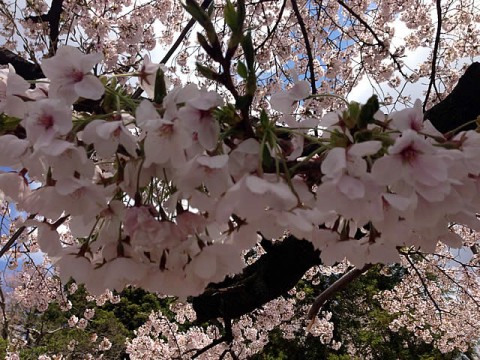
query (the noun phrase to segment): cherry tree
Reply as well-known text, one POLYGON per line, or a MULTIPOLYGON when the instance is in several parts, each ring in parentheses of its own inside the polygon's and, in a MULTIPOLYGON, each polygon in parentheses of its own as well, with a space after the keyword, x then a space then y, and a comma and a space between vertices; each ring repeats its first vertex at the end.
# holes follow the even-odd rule
MULTIPOLYGON (((453 223, 479 230, 477 217, 480 135, 474 131, 479 110, 469 77, 478 71, 478 64, 469 68, 454 90, 461 73, 474 59, 478 44, 478 19, 475 1, 455 3, 304 1, 170 2, 84 2, 53 0, 50 5, 40 0, 23 6, 16 2, 0 4, 5 44, 0 50, 1 76, 0 108, 2 115, 0 164, 9 169, 0 174, 0 187, 5 197, 27 216, 3 247, 1 254, 11 251, 24 231, 36 229, 35 240, 51 261, 64 284, 72 278, 96 296, 131 285, 191 302, 198 323, 222 318, 221 330, 198 331, 194 348, 169 343, 193 338, 189 330, 168 338, 169 319, 154 315, 129 345, 133 354, 144 348, 163 356, 190 357, 213 351, 219 356, 246 356, 236 339, 241 336, 263 347, 269 326, 251 334, 251 312, 281 306, 285 314, 271 326, 297 326, 286 295, 313 266, 332 266, 347 261, 346 274, 319 295, 308 312, 306 328, 330 343, 328 323, 328 313, 316 320, 322 305, 331 295, 377 264, 402 263, 413 269, 403 286, 409 286, 416 274, 422 290, 433 304, 457 298, 466 287, 448 285, 437 294, 422 281, 429 265, 411 257, 418 252, 438 265, 451 284, 476 283, 476 275, 450 274, 449 263, 441 263, 442 256, 455 261, 444 247, 463 247, 466 240, 451 228, 453 223), (362 78, 377 83, 376 92, 364 105, 345 99, 362 78), (403 89, 426 81, 424 101, 412 99, 403 89), (405 55, 420 49, 427 53, 424 62, 410 66, 405 55), (149 343, 152 334, 167 336, 167 343, 149 343), (159 61, 152 56, 157 46, 167 54, 159 61), (395 33, 400 27, 406 36, 400 41, 395 33)), ((464 349, 476 341, 474 334, 464 342, 438 342, 439 349, 464 349)), ((423 320, 399 318, 397 326, 421 326, 423 320)), ((403 313, 407 308, 384 302, 389 311, 403 313)), ((437 332, 449 332, 430 318, 426 321, 437 332)), ((402 286, 384 297, 397 299, 402 286)), ((423 331, 422 340, 429 341, 433 334, 423 331)), ((258 325, 263 322, 261 315, 254 315, 258 325)), ((59 280, 44 276, 45 282, 59 280)))

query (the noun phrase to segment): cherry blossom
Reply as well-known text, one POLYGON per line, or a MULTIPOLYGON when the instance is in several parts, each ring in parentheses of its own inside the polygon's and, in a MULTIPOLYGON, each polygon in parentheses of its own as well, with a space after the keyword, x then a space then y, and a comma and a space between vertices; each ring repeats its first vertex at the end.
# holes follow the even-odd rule
MULTIPOLYGON (((231 19, 223 19, 224 6, 213 6, 208 15, 188 14, 179 2, 157 2, 142 4, 65 1, 57 36, 47 36, 42 24, 25 20, 48 12, 47 4, 27 4, 20 18, 0 16, 2 23, 20 22, 26 34, 18 40, 19 28, 0 30, 9 47, 23 40, 25 56, 43 72, 31 85, 10 68, 0 73, 0 111, 3 119, 0 134, 0 165, 12 167, 0 175, 0 190, 31 218, 23 225, 37 228, 39 248, 51 257, 64 283, 72 277, 96 295, 131 285, 183 298, 200 294, 210 285, 244 269, 245 253, 261 241, 281 242, 287 234, 312 242, 326 265, 345 260, 359 268, 366 264, 399 262, 407 249, 432 253, 440 243, 461 247, 461 239, 450 230, 453 222, 480 229, 477 218, 479 194, 478 134, 473 130, 443 135, 423 119, 423 107, 443 99, 461 74, 454 62, 474 55, 480 34, 477 17, 452 3, 357 3, 245 2, 244 20, 237 31, 231 19), (344 100, 362 79, 391 86, 382 100, 387 105, 408 104, 406 109, 387 107, 370 111, 367 105, 344 100), (179 55, 172 61, 166 56, 160 65, 148 54, 158 41, 166 50, 193 15, 202 33, 197 41, 186 35, 167 53, 179 55), (423 106, 399 89, 424 80, 430 83, 423 106), (422 46, 431 58, 411 67, 404 58, 406 52, 422 46), (155 98, 155 84, 161 72, 167 85, 161 101, 155 98), (68 220, 73 239, 65 240, 58 224, 68 220), (301 75, 292 85, 285 75, 292 67, 301 75), (139 99, 132 89, 138 83, 150 99, 139 99), (407 28, 401 41, 395 33, 400 22, 407 28), (196 77, 187 58, 198 60, 196 77), (157 32, 153 28, 157 18, 165 26, 157 32), (435 5, 442 19, 431 19, 435 5), (436 26, 440 29, 438 40, 432 41, 436 26)), ((192 349, 185 339, 195 339, 195 347, 206 347, 218 329, 189 329, 178 336, 182 345, 170 346, 175 339, 159 330, 171 322, 157 313, 131 343, 132 357, 144 347, 157 357, 183 357, 192 349)), ((252 329, 248 315, 233 326, 257 352, 267 341, 266 329, 252 329)), ((333 337, 327 312, 321 322, 311 324, 310 331, 326 343, 333 337)), ((287 319, 293 318, 290 298, 273 300, 287 319)), ((86 328, 89 319, 86 313, 83 319, 71 318, 72 327, 86 328)), ((287 338, 295 337, 295 330, 277 322, 287 338)), ((423 328, 418 337, 430 342, 434 336, 423 328)), ((111 342, 104 338, 97 347, 101 351, 110 349, 111 342)), ((415 325, 400 315, 396 327, 415 325)), ((438 348, 450 351, 448 340, 443 339, 438 348)), ((43 310, 48 305, 44 300, 36 305, 43 310)))
POLYGON ((49 89, 49 96, 62 99, 68 103, 73 103, 80 97, 97 100, 104 94, 104 88, 100 80, 90 73, 93 66, 102 60, 101 54, 90 54, 84 55, 76 48, 69 46, 64 46, 58 50, 57 54, 53 58, 45 59, 42 63, 42 69, 45 74, 51 81, 49 89))

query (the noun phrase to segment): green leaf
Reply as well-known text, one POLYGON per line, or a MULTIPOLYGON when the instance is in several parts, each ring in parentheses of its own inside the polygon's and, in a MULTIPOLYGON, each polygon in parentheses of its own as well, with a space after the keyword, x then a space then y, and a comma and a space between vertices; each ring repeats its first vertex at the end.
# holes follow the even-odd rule
POLYGON ((239 61, 237 64, 237 71, 238 75, 244 79, 246 79, 248 76, 248 71, 246 66, 243 62, 239 61))
POLYGON ((197 33, 197 40, 201 46, 212 59, 218 62, 222 60, 222 55, 220 52, 213 50, 215 49, 211 46, 210 46, 207 40, 201 33, 197 33))
POLYGON ((211 21, 208 15, 195 0, 186 0, 185 4, 183 6, 188 13, 203 27, 205 27, 206 22, 207 23, 211 21))
POLYGON ((260 123, 264 129, 266 129, 270 127, 270 121, 268 115, 263 108, 260 115, 260 123))
POLYGON ((237 20, 238 20, 234 5, 228 0, 224 8, 224 18, 226 23, 232 31, 233 32, 237 31, 238 29, 238 25, 237 20))
POLYGON ((200 73, 202 75, 209 80, 218 81, 220 75, 216 72, 208 67, 205 66, 197 62, 196 65, 197 69, 200 73))
POLYGON ((268 169, 273 167, 275 163, 275 162, 270 153, 268 146, 264 145, 262 151, 262 164, 264 168, 268 169))
POLYGON ((209 54, 213 51, 213 49, 210 45, 205 37, 201 33, 197 33, 197 40, 201 47, 209 54))
POLYGON ((372 95, 367 101, 365 105, 361 108, 357 124, 359 129, 363 129, 367 128, 367 125, 373 121, 373 117, 375 114, 379 109, 379 103, 378 98, 376 95, 372 95))
POLYGON ((156 74, 154 92, 154 102, 158 104, 162 104, 163 100, 167 93, 165 78, 165 76, 164 72, 160 66, 158 67, 156 74))
POLYGON ((207 37, 212 45, 213 46, 219 46, 218 38, 215 29, 208 13, 194 0, 186 0, 184 7, 187 12, 205 29, 207 37))
POLYGON ((250 31, 249 33, 248 31, 244 36, 241 43, 244 53, 247 64, 248 69, 252 72, 254 71, 254 61, 255 57, 253 44, 250 31))
POLYGON ((357 102, 353 101, 349 103, 348 107, 348 111, 349 117, 355 120, 358 119, 360 113, 361 105, 357 102))

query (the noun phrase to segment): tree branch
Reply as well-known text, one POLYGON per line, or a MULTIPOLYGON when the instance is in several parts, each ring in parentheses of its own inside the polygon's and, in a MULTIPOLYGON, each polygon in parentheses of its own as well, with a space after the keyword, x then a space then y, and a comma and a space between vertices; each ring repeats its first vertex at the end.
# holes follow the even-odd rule
POLYGON ((0 47, 0 65, 6 65, 11 64, 15 69, 16 73, 22 77, 27 80, 34 80, 46 77, 38 64, 32 63, 26 60, 20 56, 7 49, 3 47, 0 47))
POLYGON ((315 80, 315 74, 313 60, 313 56, 309 40, 307 31, 302 17, 297 4, 296 0, 291 0, 293 10, 295 14, 300 27, 304 39, 306 52, 307 52, 309 70, 310 72, 310 81, 312 92, 312 94, 316 94, 317 92, 315 80))
POLYGON ((61 14, 63 10, 63 0, 52 0, 51 4, 50 9, 47 14, 45 14, 38 16, 31 16, 26 18, 26 20, 30 20, 35 23, 45 22, 49 22, 49 29, 50 47, 49 51, 50 55, 54 55, 57 49, 58 45, 58 38, 60 31, 60 20, 61 14))
POLYGON ((449 95, 439 103, 434 106, 425 112, 424 117, 425 120, 430 120, 435 127, 442 133, 448 133, 462 126, 461 130, 470 130, 476 128, 476 124, 470 122, 476 119, 480 114, 480 63, 476 62, 469 66, 455 87, 449 95))
POLYGON ((424 112, 429 98, 432 86, 434 86, 436 91, 437 97, 440 101, 440 98, 437 90, 435 84, 436 66, 438 53, 439 49, 441 32, 442 21, 441 4, 441 0, 436 0, 437 20, 437 27, 432 60, 431 66, 432 66, 430 77, 430 80, 423 105, 423 110, 424 112))
POLYGON ((389 49, 386 48, 384 41, 383 41, 379 38, 377 34, 365 20, 361 18, 361 16, 351 9, 345 2, 341 0, 337 0, 338 4, 342 6, 369 31, 382 49, 386 50, 392 59, 401 75, 405 78, 408 78, 406 74, 403 72, 402 67, 398 60, 397 59, 394 55, 390 53, 389 49))
MULTIPOLYGON (((160 62, 161 64, 165 64, 175 52, 189 32, 195 23, 197 21, 193 18, 191 18, 176 40, 174 44, 170 48, 166 55, 162 59, 160 62)), ((209 7, 213 0, 204 0, 200 6, 204 10, 209 7)), ((143 91, 141 87, 137 88, 132 96, 132 98, 136 99, 140 96, 143 91)))
POLYGON ((237 318, 262 306, 266 303, 286 293, 295 286, 305 273, 313 266, 321 263, 319 256, 320 252, 315 250, 310 242, 290 236, 281 241, 273 243, 268 252, 260 257, 256 262, 246 267, 242 273, 217 284, 210 284, 204 293, 192 299, 192 304, 197 316, 197 322, 203 322, 217 318, 237 318))
POLYGON ((342 276, 320 294, 315 300, 311 306, 307 316, 308 319, 313 321, 317 315, 322 305, 336 293, 342 290, 361 275, 370 269, 374 264, 366 264, 363 268, 359 269, 358 268, 354 268, 349 271, 342 276))
MULTIPOLYGON (((0 250, 0 258, 10 249, 18 238, 22 235, 26 228, 26 226, 20 226, 11 237, 0 250)), ((33 214, 26 219, 32 219, 37 215, 33 214)))
MULTIPOLYGON (((319 252, 315 251, 311 243, 305 240, 299 240, 290 235, 282 242, 273 243, 271 248, 256 262, 244 269, 242 273, 217 284, 210 284, 204 293, 192 299, 194 309, 197 314, 197 320, 201 322, 224 317, 237 318, 260 307, 269 301, 285 293, 293 287, 312 266, 320 264, 319 252)), ((474 63, 466 71, 455 88, 449 96, 426 113, 425 118, 430 120, 440 131, 444 130, 448 131, 459 126, 480 115, 480 63, 474 63)), ((311 314, 315 313, 315 308, 319 309, 322 303, 369 268, 355 269, 343 276, 347 277, 320 294, 310 310, 311 314)))

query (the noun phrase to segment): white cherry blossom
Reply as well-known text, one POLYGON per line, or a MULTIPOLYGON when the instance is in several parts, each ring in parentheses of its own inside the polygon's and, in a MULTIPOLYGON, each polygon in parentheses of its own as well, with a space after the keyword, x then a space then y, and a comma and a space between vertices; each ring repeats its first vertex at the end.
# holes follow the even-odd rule
POLYGON ((102 83, 97 77, 90 73, 94 65, 102 61, 103 57, 100 53, 82 54, 77 48, 70 46, 62 46, 52 58, 44 59, 41 66, 44 73, 50 79, 49 96, 62 99, 68 103, 73 103, 80 97, 96 100, 101 98, 104 92, 104 88, 102 83))

